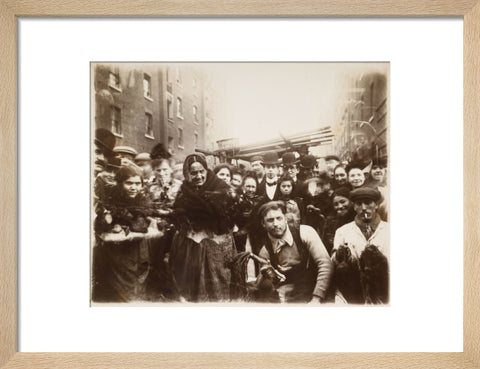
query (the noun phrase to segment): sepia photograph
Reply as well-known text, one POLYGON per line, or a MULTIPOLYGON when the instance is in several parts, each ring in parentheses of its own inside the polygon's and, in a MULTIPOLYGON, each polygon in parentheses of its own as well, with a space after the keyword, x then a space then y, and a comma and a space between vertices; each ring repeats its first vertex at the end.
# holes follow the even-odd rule
POLYGON ((307 62, 190 63, 178 62, 92 62, 90 75, 91 121, 91 223, 90 305, 94 307, 216 304, 222 306, 276 306, 288 304, 342 307, 349 306, 390 306, 389 164, 389 108, 390 64, 386 62, 307 62))

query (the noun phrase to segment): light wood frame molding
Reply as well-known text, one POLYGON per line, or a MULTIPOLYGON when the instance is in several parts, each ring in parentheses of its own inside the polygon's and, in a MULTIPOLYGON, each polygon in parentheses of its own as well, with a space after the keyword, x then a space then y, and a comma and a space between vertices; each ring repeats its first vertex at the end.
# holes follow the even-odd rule
POLYGON ((480 367, 480 260, 479 243, 480 185, 479 180, 480 134, 480 5, 478 0, 227 0, 218 1, 200 0, 194 1, 150 0, 0 0, 0 74, 2 82, 0 89, 0 149, 2 170, 0 174, 0 199, 2 206, 0 236, 0 367, 9 368, 195 368, 314 368, 318 367, 339 368, 396 368, 400 367, 417 368, 469 368, 480 367), (266 353, 28 353, 17 352, 17 17, 119 17, 123 16, 149 17, 327 17, 463 17, 464 23, 464 232, 464 344, 462 353, 266 353))

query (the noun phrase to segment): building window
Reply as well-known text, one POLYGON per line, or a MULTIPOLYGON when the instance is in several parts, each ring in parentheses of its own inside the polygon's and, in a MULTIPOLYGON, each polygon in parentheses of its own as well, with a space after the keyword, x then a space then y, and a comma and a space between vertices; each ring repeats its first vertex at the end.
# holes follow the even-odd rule
POLYGON ((198 124, 198 108, 195 104, 193 107, 193 119, 194 123, 198 124))
POLYGON ((181 82, 181 76, 180 69, 178 66, 176 69, 176 82, 180 84, 181 82))
POLYGON ((178 128, 178 147, 183 148, 184 146, 183 134, 183 130, 182 128, 178 128))
POLYGON ((174 152, 174 138, 171 136, 169 136, 168 139, 168 150, 170 154, 173 154, 174 152))
POLYGON ((182 99, 178 97, 177 98, 177 115, 178 117, 183 118, 183 108, 182 99))
POLYGON ((113 106, 111 108, 111 114, 112 132, 117 135, 121 135, 122 134, 121 123, 121 109, 117 107, 113 106))
POLYGON ((174 117, 173 96, 169 94, 167 94, 167 116, 168 120, 172 121, 174 117))
POLYGON ((172 93, 172 84, 173 80, 172 71, 170 67, 167 67, 166 72, 166 84, 167 92, 172 93))
POLYGON ((145 113, 146 132, 145 135, 150 138, 154 138, 153 125, 153 119, 151 114, 149 113, 145 113))
POLYGON ((121 88, 119 75, 112 72, 110 72, 109 75, 109 80, 108 85, 113 88, 117 90, 121 91, 121 88))
POLYGON ((144 87, 144 97, 150 99, 152 99, 151 86, 151 77, 146 74, 144 74, 143 89, 144 87))
POLYGON ((198 147, 198 143, 199 139, 198 133, 194 133, 194 147, 196 148, 198 147))

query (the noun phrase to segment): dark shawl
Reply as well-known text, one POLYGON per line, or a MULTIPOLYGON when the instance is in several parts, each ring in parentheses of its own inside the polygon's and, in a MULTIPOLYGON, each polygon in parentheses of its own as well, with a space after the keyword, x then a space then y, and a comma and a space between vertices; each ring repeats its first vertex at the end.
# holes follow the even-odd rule
POLYGON ((232 217, 234 210, 234 196, 232 196, 230 186, 224 181, 215 176, 211 170, 208 170, 205 184, 198 189, 189 181, 184 181, 178 193, 173 207, 174 211, 173 220, 178 230, 188 230, 189 227, 195 231, 205 230, 213 232, 217 234, 223 234, 233 227, 232 217))

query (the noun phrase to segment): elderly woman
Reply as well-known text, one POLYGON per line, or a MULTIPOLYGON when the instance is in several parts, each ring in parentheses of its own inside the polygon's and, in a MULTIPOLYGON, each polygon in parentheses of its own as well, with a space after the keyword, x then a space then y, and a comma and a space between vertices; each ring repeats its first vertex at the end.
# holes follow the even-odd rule
POLYGON ((211 301, 224 301, 230 299, 230 291, 231 271, 229 265, 235 253, 235 247, 232 234, 233 223, 232 218, 233 200, 229 192, 231 187, 224 181, 218 178, 208 167, 205 157, 200 154, 191 154, 185 160, 183 169, 185 180, 181 187, 174 204, 174 216, 176 221, 177 231, 173 239, 170 256, 170 265, 176 285, 180 294, 185 300, 194 302, 211 301))
POLYGON ((148 253, 148 247, 144 241, 159 238, 164 234, 159 230, 155 221, 150 217, 151 213, 150 208, 146 206, 146 201, 142 191, 143 184, 142 169, 133 164, 122 167, 115 175, 116 185, 105 200, 98 204, 96 211, 96 218, 94 224, 96 243, 93 255, 93 279, 92 300, 108 302, 126 302, 145 298, 145 281, 150 269, 148 253))

